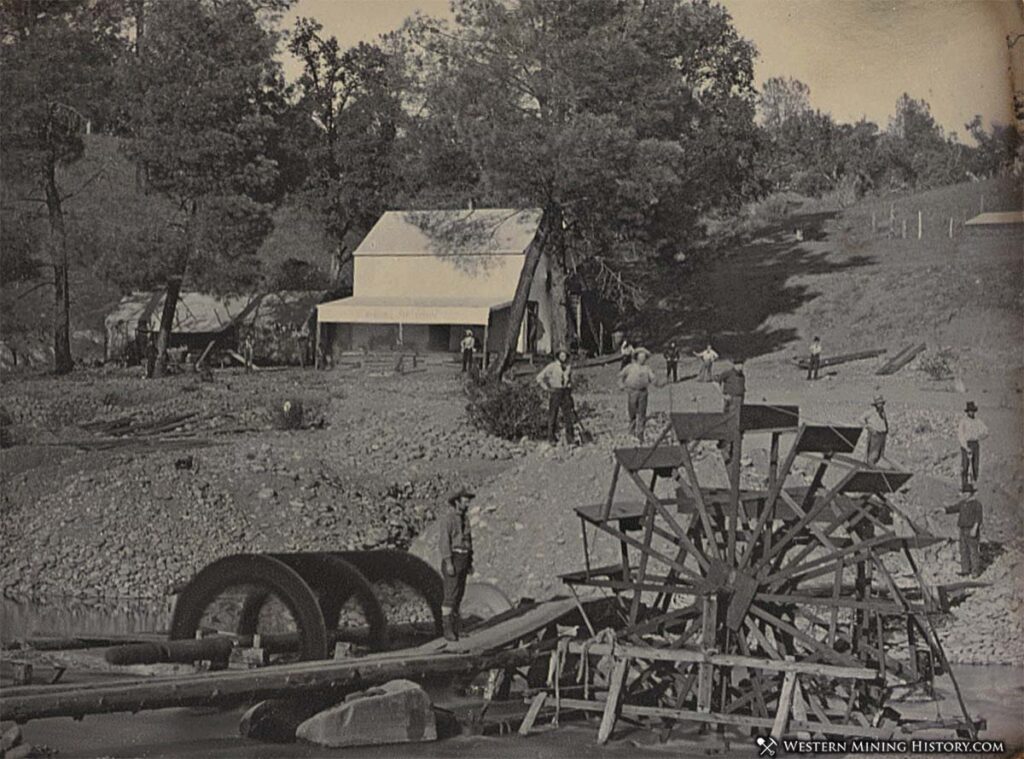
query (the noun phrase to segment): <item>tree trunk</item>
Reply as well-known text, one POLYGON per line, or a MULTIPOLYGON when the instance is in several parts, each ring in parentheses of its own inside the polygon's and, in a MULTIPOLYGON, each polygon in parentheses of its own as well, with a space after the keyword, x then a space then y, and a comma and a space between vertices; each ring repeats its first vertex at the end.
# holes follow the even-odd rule
POLYGON ((54 294, 55 298, 53 315, 54 369, 56 374, 62 375, 72 372, 73 362, 70 345, 70 304, 68 280, 68 261, 67 240, 61 199, 56 180, 54 163, 51 159, 47 166, 45 193, 49 224, 49 244, 51 260, 54 276, 54 294))
POLYGON ((492 378, 500 378, 511 365, 515 354, 520 330, 526 311, 529 294, 537 267, 542 256, 556 238, 561 226, 561 211, 547 206, 542 215, 536 235, 526 250, 524 261, 510 310, 509 319, 500 354, 489 368, 488 376, 492 378))
POLYGON ((566 276, 562 256, 553 252, 548 257, 551 275, 552 315, 551 314, 552 354, 562 349, 569 350, 570 340, 570 335, 568 315, 568 305, 566 287, 566 276))
POLYGON ((159 331, 156 345, 157 355, 153 373, 153 377, 160 377, 164 375, 167 363, 167 352, 173 327, 174 317, 183 279, 179 276, 171 276, 167 281, 159 331))

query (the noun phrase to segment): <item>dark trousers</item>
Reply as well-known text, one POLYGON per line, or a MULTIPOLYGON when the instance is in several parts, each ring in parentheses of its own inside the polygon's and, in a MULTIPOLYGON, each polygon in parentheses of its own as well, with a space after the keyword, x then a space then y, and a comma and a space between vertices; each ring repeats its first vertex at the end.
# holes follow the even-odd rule
POLYGON ((884 456, 887 434, 886 432, 878 432, 867 430, 868 436, 866 458, 866 463, 873 466, 879 463, 880 459, 884 456))
POLYGON ((472 366, 473 360, 473 353, 472 349, 462 349, 462 372, 468 372, 472 366))
POLYGON ((708 382, 712 381, 713 373, 713 361, 706 361, 702 359, 698 379, 699 382, 708 382))
POLYGON ((966 489, 967 485, 978 480, 980 461, 980 445, 979 441, 968 441, 968 449, 961 448, 961 472, 962 490, 966 489))
POLYGON ((471 565, 471 554, 456 552, 452 556, 452 563, 455 571, 454 575, 448 575, 442 570, 443 592, 442 609, 457 615, 465 592, 466 583, 471 565))
POLYGON ((678 380, 677 374, 678 370, 678 362, 669 360, 666 364, 666 379, 670 378, 672 382, 677 382, 678 380))
POLYGON ((560 388, 551 390, 549 401, 548 434, 549 440, 553 443, 557 441, 556 430, 558 426, 559 417, 560 413, 564 427, 566 444, 573 442, 573 406, 571 392, 568 388, 560 388))
POLYGON ((973 527, 961 526, 959 532, 959 541, 961 572, 976 577, 981 574, 980 537, 980 530, 978 537, 971 534, 973 527))
POLYGON ((810 356, 810 362, 809 362, 807 378, 809 380, 813 379, 818 380, 821 361, 820 354, 815 354, 810 356))
POLYGON ((639 442, 643 442, 647 416, 648 394, 648 389, 641 390, 628 390, 628 412, 630 432, 634 434, 639 442))

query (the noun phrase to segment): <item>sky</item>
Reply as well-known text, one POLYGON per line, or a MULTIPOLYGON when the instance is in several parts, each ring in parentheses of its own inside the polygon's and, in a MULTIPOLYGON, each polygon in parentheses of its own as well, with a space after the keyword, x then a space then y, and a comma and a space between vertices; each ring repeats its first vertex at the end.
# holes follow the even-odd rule
MULTIPOLYGON (((1024 31, 1020 10, 1013 0, 722 0, 741 35, 752 41, 760 52, 755 64, 758 84, 773 76, 792 76, 810 86, 811 105, 844 122, 866 117, 884 127, 902 92, 927 100, 936 119, 945 129, 966 138, 963 125, 977 113, 987 122, 1011 123, 1011 92, 1006 34, 1024 31)), ((405 18, 417 11, 436 16, 450 16, 448 0, 299 0, 293 15, 315 17, 344 47, 375 38, 400 26, 405 18)), ((292 60, 285 65, 290 79, 298 73, 298 65, 292 60)))

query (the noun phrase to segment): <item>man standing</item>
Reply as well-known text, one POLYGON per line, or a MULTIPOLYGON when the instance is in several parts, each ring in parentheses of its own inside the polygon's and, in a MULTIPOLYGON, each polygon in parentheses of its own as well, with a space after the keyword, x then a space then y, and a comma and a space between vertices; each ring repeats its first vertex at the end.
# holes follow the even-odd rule
POLYGON ((628 337, 624 337, 620 349, 620 368, 624 369, 629 366, 633 359, 634 349, 630 343, 628 337))
POLYGON ((473 570, 473 556, 470 526, 466 513, 470 502, 476 495, 463 487, 448 493, 446 508, 439 520, 439 552, 441 559, 441 572, 443 584, 442 617, 443 634, 446 640, 453 641, 458 640, 461 629, 460 606, 464 595, 467 577, 473 570))
POLYGON ((965 415, 959 421, 957 433, 961 455, 961 472, 962 490, 966 491, 967 486, 972 483, 977 483, 980 465, 980 441, 986 438, 989 433, 987 426, 980 419, 975 418, 978 409, 974 401, 968 401, 965 410, 965 415))
POLYGON ((573 404, 571 395, 572 378, 568 352, 563 349, 558 351, 557 358, 546 366, 536 377, 536 381, 549 395, 549 407, 548 430, 549 441, 553 444, 557 443, 556 431, 560 412, 565 430, 565 442, 570 445, 573 441, 573 404))
POLYGON ((959 543, 961 568, 960 575, 964 576, 969 574, 976 578, 981 574, 980 537, 980 530, 982 522, 982 507, 975 495, 975 489, 973 485, 969 484, 962 489, 966 497, 956 504, 944 508, 945 513, 958 513, 957 525, 959 530, 959 543))
POLYGON ((654 372, 647 364, 649 353, 647 349, 640 347, 633 352, 633 361, 619 372, 619 389, 627 391, 627 401, 630 432, 634 434, 639 443, 643 444, 649 391, 650 385, 662 386, 666 383, 659 383, 654 372))
POLYGON ((807 380, 817 380, 818 378, 821 361, 822 347, 821 342, 819 337, 815 336, 810 346, 810 358, 808 368, 807 380))
POLYGON ((884 455, 887 436, 889 429, 888 421, 885 411, 885 400, 882 395, 878 395, 874 399, 871 409, 864 413, 858 421, 867 431, 868 435, 865 462, 872 466, 877 465, 879 461, 884 455))
MULTIPOLYGON (((745 395, 745 377, 743 360, 735 360, 731 368, 720 374, 716 379, 720 385, 724 401, 723 413, 739 415, 745 395)), ((733 452, 733 443, 721 441, 717 447, 727 449, 725 460, 727 464, 732 460, 733 452)))
POLYGON ((678 364, 680 353, 675 341, 671 341, 663 353, 666 363, 666 381, 670 378, 673 383, 678 381, 677 373, 678 371, 678 364))
POLYGON ((694 353, 694 355, 701 359, 701 365, 698 377, 698 381, 703 382, 711 382, 713 375, 713 369, 714 361, 720 357, 709 343, 703 351, 694 353))
POLYGON ((472 330, 466 330, 465 335, 461 342, 462 362, 462 372, 465 373, 469 371, 473 363, 473 355, 476 342, 472 330))

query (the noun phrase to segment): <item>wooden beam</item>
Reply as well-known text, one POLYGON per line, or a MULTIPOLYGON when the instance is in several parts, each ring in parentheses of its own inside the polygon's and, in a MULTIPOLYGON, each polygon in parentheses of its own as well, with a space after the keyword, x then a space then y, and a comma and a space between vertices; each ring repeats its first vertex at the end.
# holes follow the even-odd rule
POLYGON ((531 702, 526 714, 518 730, 519 736, 527 736, 532 729, 540 712, 543 707, 548 696, 546 690, 536 694, 531 702))
POLYGON ((631 478, 647 499, 657 510, 675 534, 679 543, 686 546, 705 571, 710 564, 707 558, 687 537, 684 530, 661 503, 657 497, 634 472, 627 470, 627 474, 631 478))
POLYGON ((622 691, 629 664, 627 656, 617 660, 611 675, 609 685, 609 690, 597 736, 597 742, 600 746, 607 742, 614 728, 618 713, 622 691))
POLYGON ((784 677, 775 717, 772 722, 771 735, 775 740, 780 741, 786 733, 791 709, 794 689, 796 681, 796 672, 787 672, 784 677))

